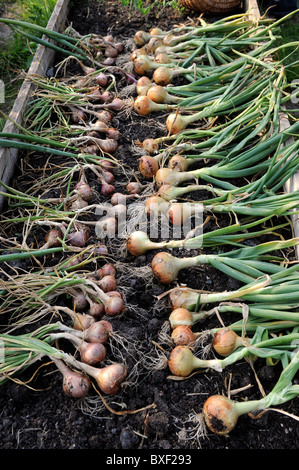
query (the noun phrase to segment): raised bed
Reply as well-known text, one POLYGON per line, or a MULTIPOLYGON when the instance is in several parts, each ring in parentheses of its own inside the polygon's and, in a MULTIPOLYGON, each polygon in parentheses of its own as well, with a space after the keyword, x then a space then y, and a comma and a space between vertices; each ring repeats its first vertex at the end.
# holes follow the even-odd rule
MULTIPOLYGON (((147 450, 168 453, 187 453, 192 450, 237 449, 289 449, 298 448, 298 428, 296 422, 283 414, 272 412, 266 413, 257 419, 245 416, 228 438, 210 434, 198 443, 191 429, 197 425, 190 417, 194 411, 199 413, 202 403, 209 394, 224 391, 231 379, 234 389, 244 389, 242 397, 246 399, 259 394, 255 380, 255 373, 246 361, 233 368, 229 368, 222 377, 217 372, 197 374, 186 381, 168 381, 168 370, 148 371, 125 393, 111 403, 112 410, 107 409, 96 395, 86 404, 79 404, 64 395, 61 389, 61 379, 51 368, 49 375, 40 373, 27 389, 24 385, 11 383, 0 388, 0 403, 3 408, 3 418, 0 428, 4 449, 99 449, 108 451, 105 456, 121 450, 147 450)), ((118 281, 126 296, 128 305, 125 315, 114 323, 116 330, 135 340, 141 351, 144 344, 149 345, 157 341, 157 336, 168 314, 167 306, 163 301, 157 309, 157 297, 165 291, 157 281, 147 277, 147 267, 154 256, 150 254, 137 258, 128 258, 127 267, 120 270, 118 281)), ((119 3, 108 3, 101 5, 101 12, 90 12, 90 3, 86 2, 58 17, 62 24, 67 18, 79 32, 85 30, 83 23, 90 24, 89 30, 102 34, 112 33, 121 38, 132 38, 133 31, 150 27, 154 23, 162 26, 185 20, 191 13, 181 17, 168 8, 163 17, 156 19, 154 10, 147 19, 135 12, 130 13, 119 3), (124 19, 126 14, 131 15, 127 24, 124 19)), ((131 154, 131 142, 137 136, 141 139, 147 136, 159 135, 160 128, 155 126, 155 119, 145 123, 143 119, 130 115, 127 121, 123 118, 118 123, 122 136, 119 152, 122 162, 136 170, 136 156, 131 154)), ((227 280, 209 268, 197 270, 198 282, 212 290, 229 289, 238 286, 232 279, 227 280)), ((261 366, 258 375, 268 388, 276 377, 276 370, 261 366)), ((289 413, 298 414, 298 404, 295 400, 281 408, 289 413)), ((8 179, 17 179, 20 174, 20 167, 14 176, 12 168, 17 164, 16 155, 12 166, 6 167, 8 179)), ((194 274, 187 272, 179 278, 180 282, 194 282, 194 274)), ((31 264, 11 265, 12 269, 27 269, 31 264)), ((256 2, 248 2, 252 14, 256 14, 256 2)), ((51 63, 46 61, 43 67, 43 73, 51 63)), ((126 177, 126 172, 119 184, 123 187, 126 177)), ((66 2, 58 3, 64 9, 66 2)), ((193 12, 190 17, 197 18, 193 12)))

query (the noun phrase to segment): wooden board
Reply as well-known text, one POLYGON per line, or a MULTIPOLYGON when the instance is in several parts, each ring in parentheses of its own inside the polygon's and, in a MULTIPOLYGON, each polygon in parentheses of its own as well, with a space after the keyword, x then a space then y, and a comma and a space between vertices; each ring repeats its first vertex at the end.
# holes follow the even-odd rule
MULTIPOLYGON (((7 121, 2 132, 11 133, 18 133, 18 128, 14 123, 22 125, 24 112, 33 89, 33 86, 31 82, 25 79, 20 89, 9 116, 10 120, 7 121)), ((11 148, 0 148, 0 180, 7 185, 10 181, 13 174, 18 157, 18 150, 11 148)), ((55 53, 53 50, 41 45, 39 45, 28 72, 28 74, 38 74, 44 76, 49 67, 53 62, 55 53)), ((57 31, 61 31, 67 18, 69 2, 69 0, 57 0, 56 4, 47 26, 47 30, 57 31)), ((0 195, 0 210, 2 209, 4 201, 4 197, 0 195)), ((42 39, 48 40, 46 37, 42 39)))

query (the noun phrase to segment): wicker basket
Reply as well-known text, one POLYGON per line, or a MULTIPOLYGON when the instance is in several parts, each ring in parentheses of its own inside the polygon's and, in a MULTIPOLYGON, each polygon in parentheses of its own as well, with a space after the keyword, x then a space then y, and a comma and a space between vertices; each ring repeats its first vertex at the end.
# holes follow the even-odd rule
POLYGON ((198 11, 204 13, 223 13, 228 12, 240 6, 242 2, 241 0, 180 0, 180 4, 184 7, 194 11, 198 11))

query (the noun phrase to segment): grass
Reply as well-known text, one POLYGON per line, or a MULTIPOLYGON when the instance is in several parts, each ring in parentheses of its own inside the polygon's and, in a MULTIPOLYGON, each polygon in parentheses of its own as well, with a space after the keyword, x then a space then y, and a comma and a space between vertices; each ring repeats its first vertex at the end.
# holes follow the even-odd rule
MULTIPOLYGON (((0 79, 3 80, 5 87, 5 102, 0 106, 3 113, 8 114, 14 102, 21 84, 20 72, 23 70, 28 70, 36 50, 36 44, 25 41, 23 36, 16 33, 11 35, 4 43, 1 43, 0 60, 0 79)), ((37 24, 41 26, 46 26, 57 1, 55 0, 10 0, 8 1, 0 0, 0 12, 6 16, 37 24)), ((3 128, 6 120, 3 114, 0 118, 0 132, 3 128)))

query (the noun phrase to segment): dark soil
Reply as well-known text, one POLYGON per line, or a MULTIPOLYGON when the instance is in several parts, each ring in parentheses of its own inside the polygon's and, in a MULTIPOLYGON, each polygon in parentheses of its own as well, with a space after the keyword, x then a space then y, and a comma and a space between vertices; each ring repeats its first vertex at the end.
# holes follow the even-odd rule
MULTIPOLYGON (((166 358, 170 349, 169 345, 160 343, 159 334, 171 311, 164 299, 159 301, 157 297, 173 285, 166 288, 146 273, 155 252, 136 258, 114 259, 115 247, 111 247, 111 257, 118 265, 118 287, 125 294, 127 309, 122 316, 111 321, 115 330, 125 340, 124 345, 114 344, 125 357, 129 368, 128 380, 121 393, 104 403, 95 390, 87 399, 79 402, 68 397, 63 393, 61 376, 52 365, 41 362, 42 366, 33 378, 34 370, 29 369, 19 377, 21 383, 11 381, 0 387, 0 448, 4 450, 67 450, 106 450, 105 455, 119 454, 126 449, 131 456, 137 449, 155 454, 186 453, 197 450, 258 450, 284 450, 297 449, 299 445, 299 429, 297 421, 284 414, 272 410, 256 417, 247 415, 241 417, 235 429, 225 438, 209 432, 198 440, 195 434, 204 401, 212 394, 236 391, 234 398, 241 401, 261 398, 260 383, 266 393, 270 391, 280 373, 280 366, 266 366, 264 361, 258 360, 252 363, 243 361, 227 368, 223 373, 206 370, 195 374, 185 380, 170 380, 168 367, 157 370, 149 357, 160 358, 163 350, 166 358)), ((169 7, 160 12, 154 8, 147 16, 123 6, 119 0, 102 2, 99 6, 91 1, 72 2, 68 20, 79 33, 111 34, 127 44, 125 51, 129 54, 135 32, 140 29, 147 30, 154 25, 166 29, 190 19, 197 20, 197 14, 189 11, 182 13, 169 7)), ((152 119, 144 119, 133 113, 115 118, 114 124, 121 132, 120 146, 115 156, 125 164, 126 171, 120 171, 118 182, 120 189, 130 178, 139 177, 133 143, 137 140, 164 135, 163 123, 166 116, 159 115, 152 119)), ((212 291, 230 290, 238 287, 238 283, 211 268, 202 266, 181 272, 178 282, 194 288, 212 291)), ((15 178, 14 184, 20 188, 34 180, 37 173, 31 172, 33 163, 36 168, 42 168, 43 156, 34 161, 32 157, 19 167, 26 170, 25 177, 18 168, 19 179, 15 178)), ((279 410, 295 415, 299 414, 298 399, 280 406, 279 410)), ((6 268, 9 272, 28 270, 34 266, 30 260, 21 264, 15 263, 6 268)), ((216 317, 196 327, 195 331, 206 330, 220 326, 216 317)), ((123 77, 118 75, 120 92, 124 88, 123 77)), ((58 258, 53 258, 47 262, 54 265, 58 258)), ((19 231, 20 227, 12 227, 12 233, 19 231)), ((225 218, 219 218, 218 223, 225 223, 225 218)), ((176 252, 177 256, 183 256, 185 252, 176 252)), ((110 352, 117 355, 113 347, 110 352)), ((210 350, 209 357, 214 357, 210 350)))

